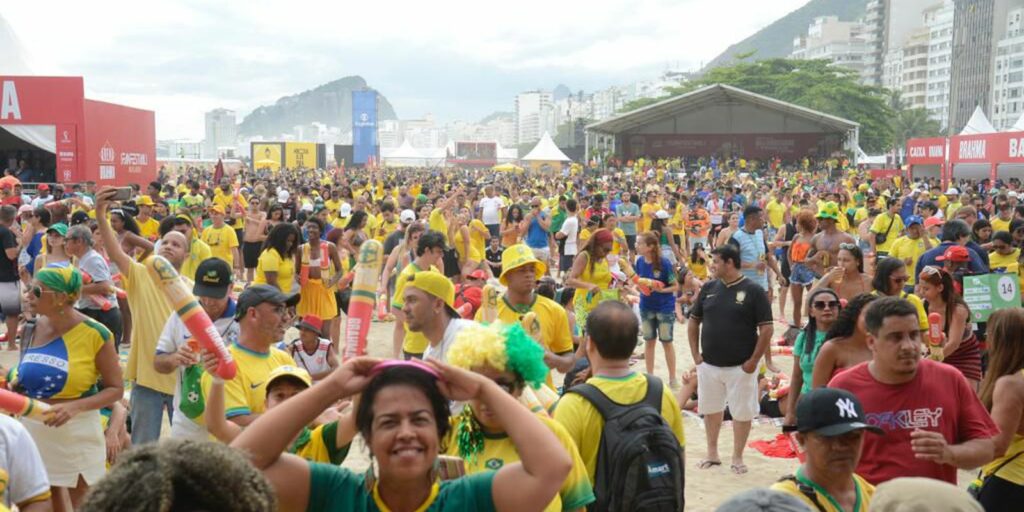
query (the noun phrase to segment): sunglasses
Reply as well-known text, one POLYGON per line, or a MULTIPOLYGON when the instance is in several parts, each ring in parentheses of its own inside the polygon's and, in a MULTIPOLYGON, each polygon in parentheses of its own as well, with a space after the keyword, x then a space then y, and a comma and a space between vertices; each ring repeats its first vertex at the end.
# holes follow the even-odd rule
POLYGON ((45 290, 38 286, 33 286, 30 290, 33 296, 40 299, 43 293, 58 293, 52 290, 45 290))
POLYGON ((839 301, 815 301, 812 305, 815 310, 819 310, 832 309, 834 310, 839 308, 841 304, 839 301))
POLYGON ((853 243, 842 243, 838 246, 840 250, 852 250, 857 248, 857 245, 853 243))
POLYGON ((935 266, 928 265, 930 266, 925 266, 922 270, 921 275, 937 275, 941 273, 941 269, 935 266))

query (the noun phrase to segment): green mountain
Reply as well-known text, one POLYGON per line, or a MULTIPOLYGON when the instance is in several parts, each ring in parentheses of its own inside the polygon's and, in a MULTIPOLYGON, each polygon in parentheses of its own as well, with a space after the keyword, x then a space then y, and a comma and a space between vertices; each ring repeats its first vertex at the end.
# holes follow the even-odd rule
MULTIPOLYGON (((245 117, 239 126, 239 134, 245 136, 276 137, 283 133, 290 133, 295 125, 306 125, 316 122, 346 130, 351 129, 352 121, 352 91, 369 88, 366 82, 361 76, 348 76, 297 94, 280 98, 272 105, 260 106, 245 117)), ((379 94, 378 120, 393 120, 397 118, 392 106, 383 94, 379 94)))
POLYGON ((815 17, 834 15, 842 21, 853 21, 863 17, 868 0, 811 0, 805 5, 781 18, 747 38, 732 45, 706 65, 705 69, 729 64, 738 56, 753 52, 751 59, 757 60, 770 58, 787 57, 791 53, 794 38, 805 33, 815 17))

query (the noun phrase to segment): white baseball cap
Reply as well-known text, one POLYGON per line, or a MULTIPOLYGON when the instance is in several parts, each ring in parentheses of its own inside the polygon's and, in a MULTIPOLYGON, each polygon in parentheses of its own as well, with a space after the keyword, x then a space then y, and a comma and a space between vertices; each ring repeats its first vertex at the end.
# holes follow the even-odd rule
POLYGON ((401 223, 406 224, 411 223, 416 220, 416 216, 413 210, 409 209, 406 209, 401 211, 399 218, 401 223))
POLYGON ((658 210, 655 214, 655 218, 659 219, 666 220, 670 218, 670 216, 668 212, 664 210, 658 210))
POLYGON ((959 193, 958 189, 954 187, 949 187, 945 193, 945 195, 959 195, 959 193))
POLYGON ((282 189, 278 191, 277 198, 278 203, 282 204, 287 203, 290 197, 289 191, 282 189))
POLYGON ((344 218, 351 216, 352 211, 352 207, 349 203, 345 203, 340 206, 339 211, 339 217, 344 218))

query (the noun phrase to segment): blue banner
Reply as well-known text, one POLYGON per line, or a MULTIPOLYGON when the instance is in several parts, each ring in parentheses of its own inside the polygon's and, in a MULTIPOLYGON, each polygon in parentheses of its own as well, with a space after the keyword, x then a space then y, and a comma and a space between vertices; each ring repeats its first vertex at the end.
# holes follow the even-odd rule
POLYGON ((353 159, 352 164, 359 165, 364 165, 370 162, 374 164, 379 163, 379 154, 377 119, 377 94, 375 90, 352 91, 352 109, 353 159))

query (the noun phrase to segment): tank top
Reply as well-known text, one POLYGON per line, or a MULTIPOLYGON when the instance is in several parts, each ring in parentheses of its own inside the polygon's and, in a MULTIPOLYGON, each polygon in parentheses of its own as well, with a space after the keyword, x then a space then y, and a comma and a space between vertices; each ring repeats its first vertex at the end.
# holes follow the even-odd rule
POLYGON ((294 340, 289 347, 289 352, 296 364, 307 370, 312 375, 331 370, 328 361, 328 355, 331 343, 328 339, 320 338, 319 343, 313 354, 307 354, 304 349, 301 339, 294 340))
MULTIPOLYGON (((607 259, 603 258, 595 262, 592 269, 589 253, 584 252, 588 259, 580 276, 579 280, 589 283, 596 284, 602 291, 609 290, 613 277, 607 259)), ((586 290, 581 292, 574 294, 574 303, 589 309, 596 305, 603 300, 603 296, 599 293, 594 295, 588 299, 586 290)))
POLYGON ((308 281, 311 267, 319 267, 321 271, 320 279, 325 280, 329 279, 331 275, 332 263, 328 253, 328 242, 321 241, 319 245, 319 250, 316 258, 313 258, 311 247, 309 243, 302 245, 302 249, 300 275, 300 284, 304 284, 308 281))
POLYGON ((807 255, 810 251, 811 247, 811 243, 798 241, 794 238, 790 247, 790 263, 803 263, 806 259, 807 255))

